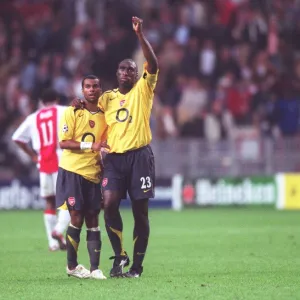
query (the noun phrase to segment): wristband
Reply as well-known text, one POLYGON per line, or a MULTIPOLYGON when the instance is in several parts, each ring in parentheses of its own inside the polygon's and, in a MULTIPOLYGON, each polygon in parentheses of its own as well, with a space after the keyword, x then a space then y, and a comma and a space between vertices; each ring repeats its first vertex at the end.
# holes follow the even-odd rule
POLYGON ((94 143, 91 142, 81 142, 80 145, 80 149, 83 150, 91 149, 92 148, 92 144, 94 143))

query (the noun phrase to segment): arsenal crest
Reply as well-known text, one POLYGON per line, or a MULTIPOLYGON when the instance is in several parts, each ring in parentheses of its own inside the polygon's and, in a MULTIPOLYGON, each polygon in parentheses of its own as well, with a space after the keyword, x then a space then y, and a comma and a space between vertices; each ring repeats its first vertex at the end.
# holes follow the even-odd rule
POLYGON ((126 102, 124 101, 126 100, 121 100, 120 103, 121 108, 124 104, 126 102))
POLYGON ((68 200, 68 202, 70 206, 74 206, 75 204, 75 197, 69 197, 68 200))
POLYGON ((103 178, 102 185, 104 188, 106 186, 108 182, 108 178, 103 178))
POLYGON ((89 124, 91 128, 94 128, 95 124, 95 122, 91 120, 89 120, 89 124))

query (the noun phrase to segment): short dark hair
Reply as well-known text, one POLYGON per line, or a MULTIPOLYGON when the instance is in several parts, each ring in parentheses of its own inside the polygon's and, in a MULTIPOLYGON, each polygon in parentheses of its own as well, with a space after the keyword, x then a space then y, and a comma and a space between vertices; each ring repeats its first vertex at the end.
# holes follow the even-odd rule
POLYGON ((41 99, 43 103, 47 103, 57 101, 59 97, 58 93, 53 89, 51 88, 47 88, 49 89, 45 89, 41 96, 41 99))
POLYGON ((119 65, 124 62, 127 62, 135 64, 135 65, 137 69, 137 64, 136 63, 133 59, 129 58, 127 58, 123 60, 119 63, 119 65))
POLYGON ((100 79, 96 76, 94 75, 85 75, 87 76, 83 77, 81 84, 82 88, 83 88, 85 80, 88 79, 98 79, 100 87, 101 87, 100 79))

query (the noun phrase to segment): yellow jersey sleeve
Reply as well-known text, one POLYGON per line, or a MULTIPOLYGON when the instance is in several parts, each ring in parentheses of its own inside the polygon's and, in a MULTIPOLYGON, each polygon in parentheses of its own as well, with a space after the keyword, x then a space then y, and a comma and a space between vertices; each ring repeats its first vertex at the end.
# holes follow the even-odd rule
POLYGON ((107 109, 107 107, 109 99, 109 94, 110 93, 106 92, 104 93, 99 97, 98 102, 98 106, 104 113, 107 109))
POLYGON ((75 127, 75 116, 74 107, 68 107, 64 112, 60 121, 59 134, 59 141, 68 140, 69 140, 73 139, 75 127))
POLYGON ((155 88, 157 83, 159 70, 154 74, 150 74, 147 70, 147 62, 145 62, 144 65, 144 69, 143 74, 139 81, 144 87, 144 88, 149 90, 149 92, 153 92, 155 88))

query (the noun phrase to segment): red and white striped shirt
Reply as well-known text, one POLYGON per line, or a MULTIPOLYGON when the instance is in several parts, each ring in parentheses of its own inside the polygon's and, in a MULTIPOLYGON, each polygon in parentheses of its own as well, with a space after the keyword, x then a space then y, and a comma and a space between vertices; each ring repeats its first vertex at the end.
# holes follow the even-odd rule
POLYGON ((59 121, 66 107, 58 105, 51 106, 40 109, 27 117, 14 133, 12 137, 13 141, 19 141, 25 143, 31 142, 33 148, 37 153, 39 157, 39 165, 38 165, 40 172, 42 172, 50 174, 58 171, 58 161, 61 154, 61 150, 59 146, 58 139, 59 121))

